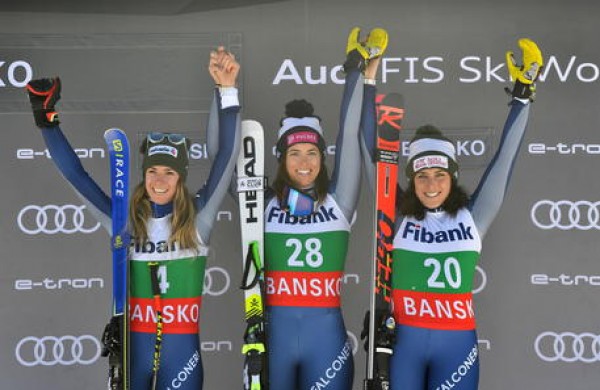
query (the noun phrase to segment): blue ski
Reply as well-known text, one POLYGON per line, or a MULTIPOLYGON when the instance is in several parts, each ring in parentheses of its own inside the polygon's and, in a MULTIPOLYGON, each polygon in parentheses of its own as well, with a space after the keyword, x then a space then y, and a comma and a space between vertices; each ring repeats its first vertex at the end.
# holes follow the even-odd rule
POLYGON ((128 329, 127 311, 128 307, 128 259, 129 235, 127 229, 129 198, 129 144, 125 133, 119 129, 113 128, 105 131, 104 138, 108 148, 110 168, 111 204, 112 232, 111 244, 112 254, 113 295, 112 302, 112 318, 105 330, 103 338, 105 348, 102 355, 109 357, 109 390, 124 390, 128 389, 128 329))

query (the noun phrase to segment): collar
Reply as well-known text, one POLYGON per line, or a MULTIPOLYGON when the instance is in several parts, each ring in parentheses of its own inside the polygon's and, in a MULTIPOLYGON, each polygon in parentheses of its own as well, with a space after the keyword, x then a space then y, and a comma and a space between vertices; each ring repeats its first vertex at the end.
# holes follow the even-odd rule
POLYGON ((157 218, 161 218, 173 212, 173 202, 170 202, 164 205, 160 205, 155 203, 151 201, 152 217, 157 218))
POLYGON ((440 207, 432 209, 428 208, 424 209, 428 212, 431 213, 438 213, 443 212, 445 211, 441 205, 440 207))

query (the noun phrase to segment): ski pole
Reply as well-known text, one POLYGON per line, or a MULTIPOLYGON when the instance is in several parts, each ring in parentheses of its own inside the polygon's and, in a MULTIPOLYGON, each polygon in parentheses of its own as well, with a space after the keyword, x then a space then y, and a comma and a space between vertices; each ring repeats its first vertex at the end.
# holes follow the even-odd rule
POLYGON ((160 288, 158 280, 158 269, 159 267, 158 262, 150 262, 148 265, 150 269, 151 287, 154 300, 154 306, 156 314, 156 334, 153 358, 151 390, 156 390, 157 386, 158 374, 160 363, 160 356, 162 343, 163 327, 162 309, 160 295, 160 288))

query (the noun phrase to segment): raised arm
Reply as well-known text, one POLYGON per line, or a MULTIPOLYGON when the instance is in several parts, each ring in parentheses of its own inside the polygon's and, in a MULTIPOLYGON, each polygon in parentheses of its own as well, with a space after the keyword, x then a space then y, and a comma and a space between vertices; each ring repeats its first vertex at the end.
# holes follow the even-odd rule
POLYGON ((361 176, 361 162, 360 158, 361 142, 359 136, 359 129, 374 134, 376 125, 375 94, 376 96, 375 79, 380 59, 387 46, 387 33, 381 29, 375 29, 370 32, 366 42, 359 41, 360 28, 354 28, 349 35, 346 52, 347 58, 344 67, 346 77, 340 113, 339 130, 336 143, 336 152, 335 163, 330 186, 330 192, 335 199, 348 220, 352 220, 358 200, 361 176))
POLYGON ((36 124, 40 129, 46 145, 54 163, 64 177, 71 185, 77 194, 86 204, 90 211, 110 234, 112 229, 110 218, 110 199, 85 170, 76 154, 60 128, 58 116, 54 105, 60 100, 61 82, 58 77, 51 79, 41 79, 29 81, 27 88, 36 124))
POLYGON ((208 179, 204 187, 196 194, 196 206, 199 211, 196 220, 196 226, 204 242, 208 243, 219 208, 228 189, 235 166, 240 144, 240 108, 237 89, 235 86, 240 67, 232 54, 220 47, 210 55, 209 71, 216 84, 213 106, 209 115, 209 120, 207 131, 209 154, 212 158, 212 164, 208 179))
POLYGON ((514 164, 527 126, 531 102, 535 95, 535 82, 543 65, 543 60, 541 52, 535 43, 528 39, 520 39, 519 45, 523 51, 523 66, 516 66, 512 52, 507 52, 507 63, 510 74, 515 82, 512 92, 512 99, 509 112, 503 131, 499 147, 483 176, 477 188, 472 197, 470 206, 474 220, 481 237, 485 236, 486 232, 499 211, 506 193, 514 164))

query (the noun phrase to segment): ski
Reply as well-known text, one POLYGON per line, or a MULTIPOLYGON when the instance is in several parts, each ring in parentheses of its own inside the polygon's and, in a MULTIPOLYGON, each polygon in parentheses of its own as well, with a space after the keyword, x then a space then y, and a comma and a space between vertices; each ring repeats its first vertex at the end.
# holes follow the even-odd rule
POLYGON ((404 114, 404 107, 402 95, 396 94, 387 94, 380 97, 379 103, 377 107, 377 134, 375 159, 376 169, 376 193, 374 227, 375 239, 374 259, 372 269, 370 306, 368 322, 367 374, 364 383, 364 390, 386 390, 390 388, 389 379, 389 361, 392 354, 395 324, 392 314, 391 305, 392 295, 392 261, 393 237, 396 209, 396 197, 398 166, 400 151, 400 136, 401 124, 404 114))
POLYGON ((101 355, 109 357, 109 366, 108 389, 113 390, 127 390, 129 381, 128 374, 128 331, 129 327, 128 314, 128 259, 129 237, 127 226, 129 202, 129 144, 125 133, 119 129, 113 128, 105 131, 104 138, 108 149, 110 169, 112 235, 111 239, 113 288, 112 293, 112 317, 103 334, 104 349, 101 355))
POLYGON ((241 141, 241 148, 237 163, 237 188, 239 199, 242 251, 242 260, 243 274, 241 288, 244 292, 244 299, 246 327, 242 352, 245 356, 243 374, 244 382, 243 386, 244 390, 268 390, 268 373, 266 343, 266 330, 264 278, 263 254, 264 214, 264 191, 265 187, 264 170, 264 138, 262 126, 257 121, 245 120, 242 122, 241 141))

